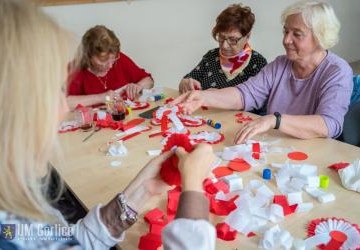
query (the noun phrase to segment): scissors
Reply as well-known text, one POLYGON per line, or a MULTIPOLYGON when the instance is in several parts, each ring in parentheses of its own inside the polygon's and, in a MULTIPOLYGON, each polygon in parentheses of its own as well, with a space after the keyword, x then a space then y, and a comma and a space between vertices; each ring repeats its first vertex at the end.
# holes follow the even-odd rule
POLYGON ((94 133, 99 131, 101 128, 101 127, 96 126, 92 132, 86 137, 81 141, 84 142, 90 138, 94 133))

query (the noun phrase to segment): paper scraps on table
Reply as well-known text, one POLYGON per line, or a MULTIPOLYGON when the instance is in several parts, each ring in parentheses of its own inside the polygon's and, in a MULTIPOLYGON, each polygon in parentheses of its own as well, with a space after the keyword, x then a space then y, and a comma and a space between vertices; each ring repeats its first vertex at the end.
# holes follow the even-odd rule
POLYGON ((309 238, 305 240, 306 245, 306 249, 314 249, 316 246, 322 249, 359 249, 360 245, 360 230, 358 224, 353 224, 347 220, 333 217, 334 218, 328 218, 314 219, 308 224, 307 231, 309 238))
POLYGON ((260 240, 259 247, 266 250, 279 249, 291 249, 291 248, 293 244, 293 238, 289 232, 285 230, 280 229, 279 225, 275 225, 266 231, 265 232, 262 239, 260 240))
POLYGON ((308 155, 303 152, 297 151, 293 152, 288 153, 288 155, 287 155, 289 159, 293 160, 302 161, 307 159, 308 157, 308 155))

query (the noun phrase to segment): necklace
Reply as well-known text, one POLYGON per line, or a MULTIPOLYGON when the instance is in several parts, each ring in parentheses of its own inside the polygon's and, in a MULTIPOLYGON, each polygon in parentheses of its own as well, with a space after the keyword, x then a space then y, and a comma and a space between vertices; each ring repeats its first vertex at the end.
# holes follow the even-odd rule
POLYGON ((97 77, 98 79, 103 86, 106 91, 107 89, 107 76, 105 76, 104 82, 98 75, 97 77))

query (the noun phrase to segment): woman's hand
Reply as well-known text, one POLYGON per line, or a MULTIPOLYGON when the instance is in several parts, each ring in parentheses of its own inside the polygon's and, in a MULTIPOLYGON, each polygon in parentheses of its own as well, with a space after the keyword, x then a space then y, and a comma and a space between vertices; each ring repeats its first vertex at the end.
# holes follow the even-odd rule
POLYGON ((208 144, 198 144, 195 148, 191 153, 187 153, 182 147, 177 147, 176 154, 179 159, 178 167, 181 174, 182 184, 182 191, 198 191, 202 192, 202 183, 204 179, 208 176, 212 165, 216 162, 216 157, 213 153, 212 147, 208 144))
POLYGON ((190 78, 185 78, 187 79, 182 79, 179 85, 179 91, 181 94, 185 93, 189 91, 196 90, 201 90, 201 83, 198 81, 194 79, 190 78))
POLYGON ((235 136, 234 143, 235 144, 240 144, 251 138, 256 135, 267 131, 275 127, 276 119, 274 115, 266 115, 245 124, 242 128, 238 130, 235 136))
POLYGON ((205 96, 205 91, 198 91, 194 91, 186 92, 178 97, 169 104, 174 105, 175 105, 179 104, 182 109, 184 114, 190 114, 194 112, 202 106, 204 106, 205 100, 204 94, 205 96))
POLYGON ((163 162, 174 153, 171 150, 160 155, 149 161, 125 189, 124 192, 130 206, 137 211, 144 205, 145 201, 151 197, 162 193, 166 191, 170 188, 167 184, 162 181, 159 175, 160 170, 162 162, 163 162))
POLYGON ((127 84, 124 90, 126 93, 127 97, 131 100, 133 100, 139 96, 137 95, 140 95, 141 90, 142 92, 143 87, 138 84, 132 83, 128 83, 130 84, 127 84))

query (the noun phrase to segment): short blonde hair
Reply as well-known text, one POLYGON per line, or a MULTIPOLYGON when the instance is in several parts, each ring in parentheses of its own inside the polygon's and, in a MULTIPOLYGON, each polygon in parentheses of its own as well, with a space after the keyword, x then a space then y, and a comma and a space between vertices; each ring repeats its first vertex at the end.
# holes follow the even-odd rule
POLYGON ((300 1, 286 8, 283 12, 281 18, 282 24, 284 24, 288 16, 295 14, 301 14, 306 26, 312 30, 314 36, 320 45, 323 49, 327 49, 331 48, 337 44, 338 40, 338 36, 340 29, 340 23, 331 5, 327 3, 318 1, 300 1))
POLYGON ((24 217, 41 220, 54 218, 50 215, 52 209, 44 196, 43 187, 40 182, 39 173, 44 172, 57 144, 57 132, 59 117, 59 111, 61 107, 61 92, 65 84, 66 72, 66 65, 70 57, 70 35, 64 31, 52 20, 28 1, 14 0, 0 0, 0 53, 1 57, 0 64, 0 105, 2 109, 0 116, 0 174, 0 210, 4 210, 24 217))

